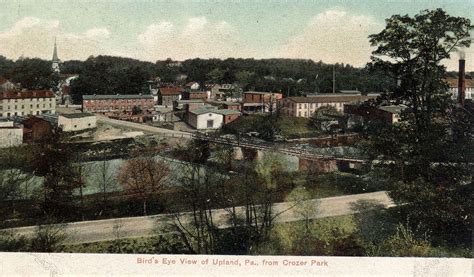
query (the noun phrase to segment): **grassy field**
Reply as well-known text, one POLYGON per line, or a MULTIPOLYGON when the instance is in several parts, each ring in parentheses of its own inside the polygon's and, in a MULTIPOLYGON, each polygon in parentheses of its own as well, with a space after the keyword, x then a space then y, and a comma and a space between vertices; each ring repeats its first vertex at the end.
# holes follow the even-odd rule
POLYGON ((281 131, 281 136, 288 138, 296 138, 315 137, 321 134, 313 128, 309 127, 309 118, 291 117, 282 116, 278 122, 278 126, 281 131))
MULTIPOLYGON (((284 137, 289 139, 294 138, 315 137, 321 134, 313 128, 309 127, 309 119, 303 118, 282 116, 277 119, 275 127, 280 130, 280 134, 284 137)), ((225 126, 224 130, 231 133, 237 134, 238 133, 257 132, 261 131, 259 129, 263 121, 268 119, 265 115, 257 114, 253 114, 255 115, 243 116, 225 126)))

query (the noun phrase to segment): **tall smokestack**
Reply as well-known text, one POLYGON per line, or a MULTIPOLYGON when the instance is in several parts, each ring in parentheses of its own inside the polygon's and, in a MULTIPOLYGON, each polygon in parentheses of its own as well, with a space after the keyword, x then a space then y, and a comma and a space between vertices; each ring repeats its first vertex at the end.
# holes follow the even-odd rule
POLYGON ((461 106, 464 106, 465 96, 465 88, 466 90, 465 81, 465 63, 464 52, 461 52, 460 55, 459 64, 459 68, 458 87, 458 101, 461 106))

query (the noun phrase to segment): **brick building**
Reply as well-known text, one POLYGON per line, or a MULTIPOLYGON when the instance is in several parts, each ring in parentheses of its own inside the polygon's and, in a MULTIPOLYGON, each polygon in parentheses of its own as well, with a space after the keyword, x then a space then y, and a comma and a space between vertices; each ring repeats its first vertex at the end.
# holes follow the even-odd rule
POLYGON ((209 98, 208 96, 208 92, 204 91, 184 91, 183 94, 183 99, 186 100, 195 100, 200 99, 204 101, 205 101, 209 98))
POLYGON ((182 87, 160 87, 158 91, 158 105, 164 106, 167 107, 171 107, 173 106, 173 102, 181 99, 183 91, 184 91, 182 87))
POLYGON ((145 112, 154 110, 154 100, 152 95, 123 95, 117 94, 115 95, 83 95, 83 101, 82 106, 83 112, 99 112, 103 113, 114 112, 133 113, 134 108, 138 108, 142 111, 145 112))
POLYGON ((53 127, 49 122, 44 119, 32 116, 20 121, 23 126, 23 138, 24 142, 34 142, 42 139, 52 134, 53 127))
POLYGON ((243 93, 243 111, 247 113, 260 112, 268 112, 271 110, 275 110, 280 102, 284 96, 280 93, 262 92, 252 91, 248 91, 243 93))
POLYGON ((229 109, 220 109, 215 111, 223 116, 223 123, 224 125, 229 123, 235 120, 241 116, 241 112, 239 110, 229 109))

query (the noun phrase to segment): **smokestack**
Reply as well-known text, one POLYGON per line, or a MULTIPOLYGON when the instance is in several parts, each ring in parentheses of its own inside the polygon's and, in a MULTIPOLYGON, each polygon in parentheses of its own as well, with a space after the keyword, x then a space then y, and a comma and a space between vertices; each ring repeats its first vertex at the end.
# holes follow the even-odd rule
POLYGON ((464 106, 465 96, 465 88, 466 90, 465 83, 465 65, 464 52, 461 52, 460 55, 459 64, 459 68, 458 87, 458 101, 461 106, 464 106))

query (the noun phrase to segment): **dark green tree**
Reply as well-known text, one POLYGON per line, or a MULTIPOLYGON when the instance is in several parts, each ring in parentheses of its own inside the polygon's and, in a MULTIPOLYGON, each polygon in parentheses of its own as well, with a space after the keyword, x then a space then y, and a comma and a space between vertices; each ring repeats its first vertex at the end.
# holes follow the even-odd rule
POLYGON ((392 77, 399 80, 400 84, 389 96, 389 101, 406 104, 410 108, 404 113, 399 124, 372 129, 367 150, 372 159, 377 161, 376 165, 382 168, 392 184, 390 196, 400 205, 399 209, 407 222, 411 224, 410 228, 418 234, 431 234, 434 241, 441 243, 468 242, 472 233, 472 211, 473 199, 472 172, 469 167, 473 160, 472 127, 472 115, 451 100, 443 79, 446 75, 446 69, 442 61, 450 58, 453 51, 463 47, 469 47, 471 42, 470 31, 472 27, 469 19, 451 16, 441 9, 423 11, 412 17, 405 15, 395 15, 386 20, 386 28, 379 33, 370 36, 370 43, 377 48, 373 53, 371 67, 382 70, 392 77))

